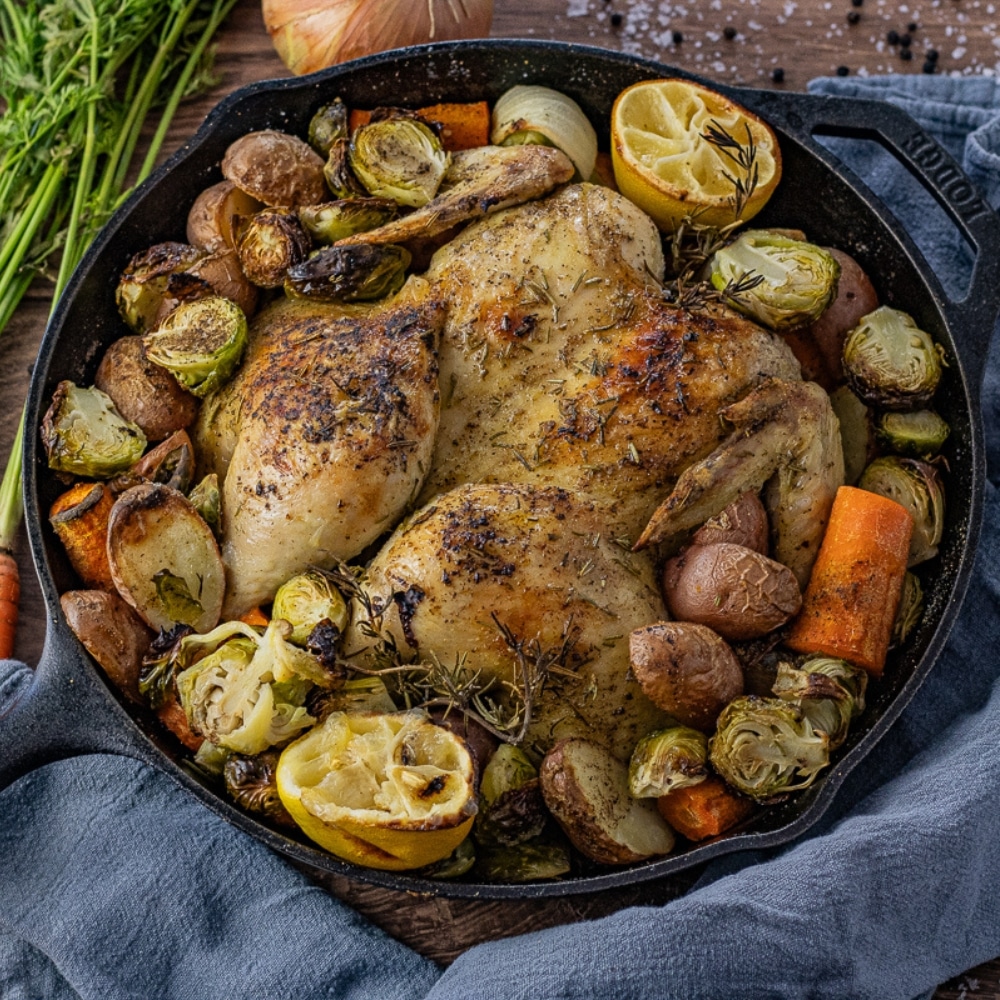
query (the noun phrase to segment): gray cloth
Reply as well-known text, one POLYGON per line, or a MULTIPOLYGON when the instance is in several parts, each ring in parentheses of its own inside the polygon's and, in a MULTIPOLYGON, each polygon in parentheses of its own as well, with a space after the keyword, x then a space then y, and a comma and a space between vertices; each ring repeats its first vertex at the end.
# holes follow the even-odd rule
MULTIPOLYGON (((627 909, 611 917, 475 947, 443 972, 389 939, 322 892, 259 844, 232 829, 161 775, 130 760, 96 755, 41 767, 0 795, 0 997, 22 998, 249 998, 312 997, 542 1000, 616 998, 763 1000, 767 998, 910 998, 1000 952, 1000 657, 1000 504, 995 490, 1000 460, 1000 363, 987 369, 984 406, 992 462, 985 498, 986 521, 968 600, 938 665, 902 717, 845 785, 822 823, 800 842, 764 856, 736 855, 712 865, 691 893, 663 907, 627 909)), ((991 203, 1000 204, 1000 92, 993 80, 916 77, 816 82, 815 90, 896 100, 956 152, 991 203)), ((897 184, 901 170, 867 151, 841 149, 857 172, 894 202, 898 214, 927 247, 928 223, 897 184)), ((0 706, 29 675, 22 664, 0 663, 0 706)), ((967 262, 952 252, 934 255, 940 276, 960 282, 967 262)))

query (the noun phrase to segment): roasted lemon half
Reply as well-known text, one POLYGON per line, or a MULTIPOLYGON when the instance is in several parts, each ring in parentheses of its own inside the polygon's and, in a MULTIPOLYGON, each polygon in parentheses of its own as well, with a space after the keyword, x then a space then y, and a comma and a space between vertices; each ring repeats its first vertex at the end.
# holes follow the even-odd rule
POLYGON ((288 746, 281 754, 276 773, 278 793, 286 809, 307 836, 335 855, 359 865, 386 870, 408 870, 430 864, 448 856, 468 836, 476 810, 474 763, 462 738, 432 722, 424 712, 393 713, 332 713, 325 722, 288 746))

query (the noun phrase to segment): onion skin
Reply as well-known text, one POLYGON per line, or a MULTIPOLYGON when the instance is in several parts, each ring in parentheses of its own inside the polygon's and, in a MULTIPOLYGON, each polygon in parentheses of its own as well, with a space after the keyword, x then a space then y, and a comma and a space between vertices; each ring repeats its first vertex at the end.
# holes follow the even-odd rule
POLYGON ((352 59, 393 48, 432 42, 484 37, 489 34, 493 13, 493 0, 465 0, 461 4, 440 0, 285 0, 262 0, 263 20, 279 56, 293 74, 303 75, 352 59))

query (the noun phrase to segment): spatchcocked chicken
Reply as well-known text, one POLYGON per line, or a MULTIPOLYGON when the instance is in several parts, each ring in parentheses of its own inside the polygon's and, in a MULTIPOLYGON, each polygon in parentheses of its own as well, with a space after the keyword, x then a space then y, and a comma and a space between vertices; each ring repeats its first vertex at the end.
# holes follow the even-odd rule
MULTIPOLYGON (((529 740, 543 748, 563 736, 589 732, 624 755, 660 717, 628 673, 628 632, 666 616, 648 552, 631 552, 656 511, 644 541, 662 541, 721 510, 736 485, 758 489, 771 477, 780 484, 765 493, 776 505, 795 506, 804 490, 820 532, 843 465, 828 400, 801 388, 799 365, 782 339, 719 305, 690 311, 666 301, 659 282, 664 269, 660 237, 652 222, 631 203, 604 187, 574 183, 545 198, 497 212, 474 222, 436 252, 425 275, 411 279, 395 299, 373 308, 281 305, 254 321, 252 349, 237 380, 204 412, 199 436, 213 445, 216 472, 224 473, 224 553, 229 578, 228 615, 268 599, 283 580, 307 566, 352 559, 393 528, 362 580, 370 601, 348 632, 345 652, 360 664, 379 655, 377 632, 404 657, 460 665, 524 689, 533 663, 542 662, 548 675, 535 690, 529 740), (804 403, 821 435, 811 446, 765 424, 789 425, 789 410, 804 403), (718 502, 691 488, 666 513, 657 510, 686 469, 687 482, 711 481, 718 502), (740 441, 768 455, 750 462, 740 441), (747 396, 761 403, 732 408, 747 396)), ((778 523, 787 550, 801 553, 796 573, 809 575, 817 526, 792 517, 778 523)))

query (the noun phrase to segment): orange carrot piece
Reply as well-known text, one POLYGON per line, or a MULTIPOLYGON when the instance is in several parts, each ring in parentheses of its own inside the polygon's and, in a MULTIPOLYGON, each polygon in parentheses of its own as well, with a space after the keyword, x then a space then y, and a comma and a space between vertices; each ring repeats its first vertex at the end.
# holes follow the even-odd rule
POLYGON ((698 841, 721 834, 749 815, 753 809, 753 803, 729 788, 720 777, 710 776, 703 781, 695 785, 677 789, 657 799, 658 810, 665 820, 678 832, 692 841, 698 841))
POLYGON ((255 607, 250 609, 239 617, 239 621, 254 627, 267 627, 270 620, 260 607, 255 607))
POLYGON ((847 486, 838 489, 824 538, 804 596, 802 610, 793 623, 784 644, 800 653, 819 653, 847 660, 876 676, 882 675, 906 571, 913 524, 911 513, 895 501, 867 491, 847 486))
POLYGON ((110 488, 100 483, 82 482, 76 484, 56 499, 50 510, 50 523, 63 545, 72 566, 87 588, 115 592, 107 552, 107 528, 114 501, 110 488))
MULTIPOLYGON (((483 101, 468 103, 443 103, 417 109, 417 114, 441 127, 441 138, 444 148, 450 152, 480 147, 489 144, 490 114, 488 103, 483 101)), ((370 121, 371 112, 353 108, 349 113, 349 129, 351 134, 370 121)))
POLYGON ((19 612, 20 586, 18 566, 11 551, 5 548, 0 550, 0 659, 8 659, 13 656, 19 612))

